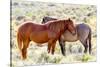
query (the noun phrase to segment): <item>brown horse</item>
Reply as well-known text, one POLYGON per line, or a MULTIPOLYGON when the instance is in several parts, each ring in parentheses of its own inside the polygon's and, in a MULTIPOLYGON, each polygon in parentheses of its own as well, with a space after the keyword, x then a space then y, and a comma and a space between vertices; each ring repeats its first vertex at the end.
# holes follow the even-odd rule
MULTIPOLYGON (((65 56, 65 44, 66 40, 68 42, 74 42, 78 40, 81 42, 84 47, 85 48, 84 53, 86 53, 89 47, 89 54, 91 54, 91 28, 87 25, 83 23, 80 24, 76 24, 75 29, 76 29, 76 33, 77 34, 73 35, 67 30, 62 34, 59 40, 59 44, 60 44, 62 54, 65 56)), ((57 20, 59 19, 55 18, 54 18, 46 16, 46 17, 43 18, 42 23, 47 23, 48 21, 57 20)))
POLYGON ((74 25, 72 20, 68 19, 69 20, 58 20, 48 21, 48 23, 42 24, 38 24, 30 22, 32 21, 28 22, 27 20, 27 23, 25 23, 19 27, 17 34, 17 36, 18 46, 21 51, 22 59, 26 59, 27 55, 27 49, 29 45, 29 42, 32 41, 37 42, 35 43, 40 43, 40 44, 48 42, 48 52, 49 54, 51 49, 51 53, 54 54, 55 46, 56 42, 60 37, 62 33, 66 30, 68 30, 73 34, 77 33, 75 31, 74 25))

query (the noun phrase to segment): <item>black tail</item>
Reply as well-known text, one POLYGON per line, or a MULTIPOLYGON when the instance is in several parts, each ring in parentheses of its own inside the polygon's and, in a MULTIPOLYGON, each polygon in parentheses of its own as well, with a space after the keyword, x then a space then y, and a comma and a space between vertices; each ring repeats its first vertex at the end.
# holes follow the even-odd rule
POLYGON ((89 41, 89 54, 91 54, 91 29, 90 29, 88 37, 89 41))

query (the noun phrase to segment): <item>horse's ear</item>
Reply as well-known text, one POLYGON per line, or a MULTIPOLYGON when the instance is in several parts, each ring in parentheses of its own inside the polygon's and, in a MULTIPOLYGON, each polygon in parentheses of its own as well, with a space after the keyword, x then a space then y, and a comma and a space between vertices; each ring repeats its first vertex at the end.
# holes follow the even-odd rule
POLYGON ((70 18, 67 19, 70 21, 70 18))

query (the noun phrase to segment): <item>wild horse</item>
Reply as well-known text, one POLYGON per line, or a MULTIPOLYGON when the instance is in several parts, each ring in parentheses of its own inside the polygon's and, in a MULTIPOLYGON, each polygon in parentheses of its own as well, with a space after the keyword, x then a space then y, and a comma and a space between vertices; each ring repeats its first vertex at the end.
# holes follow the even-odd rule
MULTIPOLYGON (((65 56, 65 41, 72 42, 74 42, 78 40, 83 44, 84 48, 85 48, 84 53, 86 53, 89 46, 89 52, 91 55, 91 28, 87 25, 83 23, 81 24, 76 24, 75 29, 76 29, 76 33, 77 34, 73 35, 67 30, 62 34, 59 40, 59 42, 61 49, 62 54, 65 56)), ((56 18, 48 17, 44 17, 42 21, 43 24, 49 22, 47 21, 58 20, 56 18)))
POLYGON ((68 30, 73 34, 75 34, 76 33, 74 25, 72 20, 70 19, 66 19, 68 20, 58 20, 48 21, 47 23, 43 24, 38 24, 34 23, 31 21, 26 21, 26 23, 22 24, 18 29, 17 36, 18 46, 21 52, 22 59, 26 59, 27 57, 27 49, 29 45, 29 42, 32 41, 37 42, 35 43, 40 43, 40 44, 48 42, 48 53, 50 53, 50 50, 52 54, 54 54, 56 42, 60 37, 62 33, 66 30, 68 30))

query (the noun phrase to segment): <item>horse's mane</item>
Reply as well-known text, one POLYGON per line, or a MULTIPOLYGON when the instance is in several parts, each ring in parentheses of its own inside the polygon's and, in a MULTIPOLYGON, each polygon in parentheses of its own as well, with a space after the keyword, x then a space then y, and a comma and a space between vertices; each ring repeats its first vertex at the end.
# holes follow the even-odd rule
POLYGON ((67 25, 66 21, 68 20, 54 20, 46 22, 50 24, 48 26, 49 30, 56 32, 60 32, 58 31, 64 30, 66 23, 67 25))

